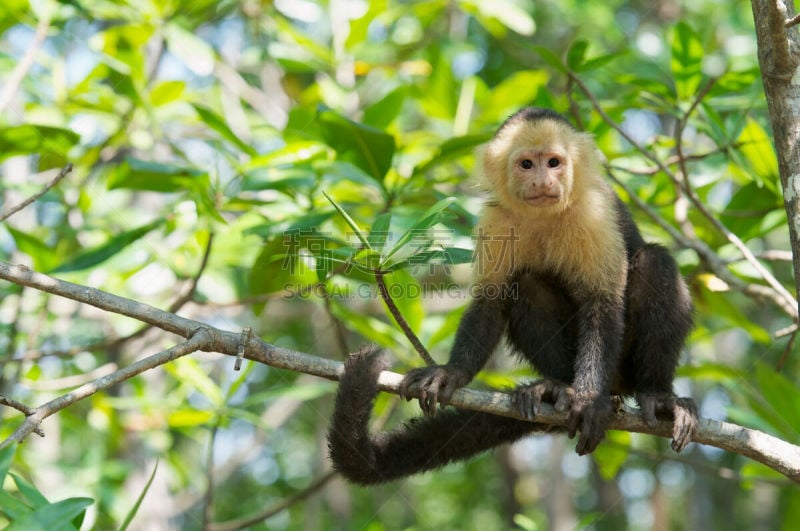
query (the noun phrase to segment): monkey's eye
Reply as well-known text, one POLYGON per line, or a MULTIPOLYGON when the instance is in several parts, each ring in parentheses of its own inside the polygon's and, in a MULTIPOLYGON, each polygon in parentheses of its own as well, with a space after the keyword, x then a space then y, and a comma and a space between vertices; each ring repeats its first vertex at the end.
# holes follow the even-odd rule
POLYGON ((533 166, 533 162, 529 159, 524 159, 518 164, 524 169, 531 169, 533 166))
POLYGON ((560 161, 557 157, 553 157, 549 159, 548 159, 547 163, 548 167, 552 168, 556 168, 560 165, 560 161))

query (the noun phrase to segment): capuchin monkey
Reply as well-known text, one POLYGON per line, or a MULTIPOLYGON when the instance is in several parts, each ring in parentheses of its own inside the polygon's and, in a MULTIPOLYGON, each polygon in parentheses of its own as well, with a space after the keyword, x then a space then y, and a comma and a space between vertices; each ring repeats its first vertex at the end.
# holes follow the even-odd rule
POLYGON ((576 130, 560 113, 540 108, 524 108, 505 121, 483 151, 483 179, 492 196, 478 223, 472 301, 461 319, 448 363, 411 370, 401 383, 400 394, 408 399, 417 394, 423 415, 394 430, 369 434, 368 425, 380 373, 388 364, 375 348, 364 349, 346 360, 329 433, 330 455, 335 469, 352 482, 366 485, 385 482, 464 459, 532 432, 565 431, 534 422, 543 401, 552 403, 558 412, 568 411, 567 435, 579 435, 575 451, 582 456, 593 451, 602 440, 613 413, 612 395, 635 396, 647 425, 655 425, 657 414, 674 420, 672 448, 680 453, 696 433, 697 415, 693 400, 674 396, 672 384, 681 349, 693 325, 690 295, 675 262, 664 248, 644 241, 623 203, 602 178, 597 148, 591 136, 576 130), (544 378, 513 389, 512 401, 527 421, 447 407, 454 391, 469 383, 484 366, 503 336, 516 354, 529 363, 544 378))

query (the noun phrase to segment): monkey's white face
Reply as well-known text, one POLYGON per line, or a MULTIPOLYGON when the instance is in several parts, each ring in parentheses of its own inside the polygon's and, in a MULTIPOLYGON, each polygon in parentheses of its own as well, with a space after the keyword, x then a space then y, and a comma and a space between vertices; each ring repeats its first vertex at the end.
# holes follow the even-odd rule
POLYGON ((538 208, 556 205, 568 199, 571 176, 569 169, 569 160, 564 150, 551 148, 546 149, 538 148, 526 148, 515 150, 510 154, 508 172, 508 185, 511 196, 520 200, 530 206, 538 208))

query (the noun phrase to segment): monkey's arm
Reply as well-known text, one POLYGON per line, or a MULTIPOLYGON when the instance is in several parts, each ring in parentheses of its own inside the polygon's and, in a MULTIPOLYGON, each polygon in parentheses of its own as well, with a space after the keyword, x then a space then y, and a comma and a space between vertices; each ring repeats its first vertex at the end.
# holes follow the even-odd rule
POLYGON ((473 300, 460 321, 449 360, 447 364, 414 369, 407 374, 400 386, 400 395, 410 400, 410 392, 418 388, 420 407, 426 416, 435 415, 437 402, 444 406, 448 404, 454 391, 470 382, 483 367, 502 337, 506 324, 502 303, 499 298, 478 297, 473 300))
POLYGON ((580 436, 575 449, 579 455, 591 453, 601 441, 612 413, 610 394, 611 377, 617 370, 621 348, 621 343, 624 327, 622 300, 612 297, 595 297, 590 299, 581 306, 578 316, 579 322, 578 354, 575 362, 574 397, 568 427, 569 436, 573 437, 580 428, 580 436))

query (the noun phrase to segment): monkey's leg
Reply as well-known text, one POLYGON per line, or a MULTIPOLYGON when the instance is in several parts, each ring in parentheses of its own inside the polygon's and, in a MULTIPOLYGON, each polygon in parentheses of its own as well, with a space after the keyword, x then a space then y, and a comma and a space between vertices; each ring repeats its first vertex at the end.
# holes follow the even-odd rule
POLYGON ((632 384, 644 418, 648 425, 655 425, 657 413, 674 418, 672 448, 680 452, 695 435, 697 424, 696 406, 690 398, 676 398, 671 389, 681 350, 692 327, 692 308, 688 291, 680 276, 675 262, 664 248, 650 244, 641 248, 635 256, 630 269, 626 293, 627 300, 626 317, 626 359, 622 362, 631 364, 630 370, 633 380, 632 384))
POLYGON ((436 412, 437 402, 446 407, 454 391, 468 384, 482 368, 499 342, 505 327, 502 302, 500 299, 475 298, 465 312, 459 324, 448 364, 414 369, 407 374, 400 386, 400 395, 410 400, 412 393, 418 390, 420 407, 426 416, 433 416, 436 412))

